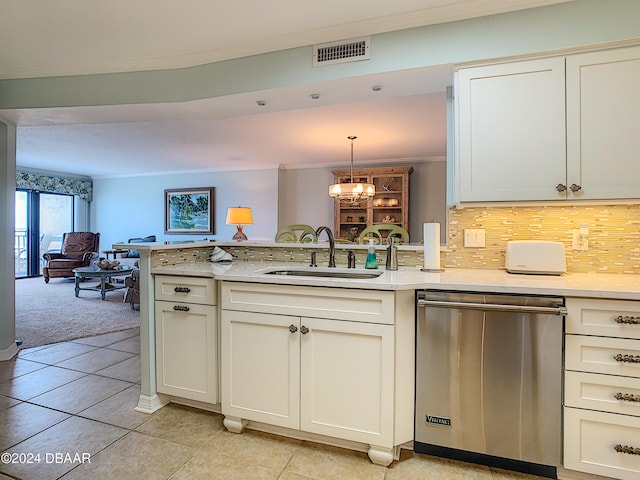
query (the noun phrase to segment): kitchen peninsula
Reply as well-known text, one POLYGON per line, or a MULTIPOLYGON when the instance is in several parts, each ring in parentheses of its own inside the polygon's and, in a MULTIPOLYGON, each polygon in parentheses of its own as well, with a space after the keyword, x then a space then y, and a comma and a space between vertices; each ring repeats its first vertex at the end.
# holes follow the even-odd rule
MULTIPOLYGON (((327 245, 195 242, 171 245, 157 244, 141 245, 141 335, 142 383, 138 411, 151 412, 172 401, 223 413, 228 430, 238 432, 247 427, 368 451, 373 462, 389 465, 402 447, 412 448, 413 418, 415 289, 433 289, 565 296, 574 306, 579 325, 581 304, 591 302, 589 310, 614 310, 621 304, 628 312, 640 299, 640 279, 637 275, 568 273, 562 276, 514 275, 499 269, 446 268, 443 273, 422 272, 422 246, 399 246, 399 271, 385 271, 376 278, 363 279, 267 274, 276 267, 308 268, 311 250, 318 251, 318 270, 327 270, 327 245), (255 396, 242 382, 257 364, 265 375, 269 368, 285 360, 292 363, 295 383, 283 392, 284 378, 280 370, 271 371, 265 381, 269 388, 255 396), (332 398, 321 390, 314 404, 314 388, 328 384, 334 386, 362 385, 363 395, 354 398, 351 406, 343 397, 339 417, 328 418, 337 411, 316 408, 332 398), (174 344, 162 344, 159 302, 173 313, 184 311, 197 315, 193 330, 177 327, 165 340, 174 344), (215 246, 234 254, 233 263, 212 263, 208 261, 215 246), (295 358, 271 348, 271 340, 287 345, 295 338, 295 358), (304 350, 314 328, 323 333, 322 343, 304 350), (250 404, 252 397, 264 399, 273 410, 270 415, 263 404, 250 404), (294 399, 295 409, 283 415, 280 406, 294 399), (180 295, 185 288, 199 295, 192 301, 180 295), (168 285, 173 299, 163 297, 162 285, 168 285), (373 360, 356 361, 355 355, 374 355, 373 360), (314 367, 311 371, 299 369, 304 360, 314 367), (167 356, 163 350, 166 346, 178 348, 167 356), (269 337, 275 331, 286 333, 284 337, 269 337), (186 383, 179 386, 176 375, 185 377, 186 383), (325 370, 318 362, 328 362, 325 370), (376 369, 360 366, 377 365, 376 369), (172 371, 172 360, 178 365, 172 371), (170 373, 160 378, 159 372, 170 373), (184 335, 193 335, 191 342, 184 335)), ((355 251, 359 272, 366 252, 364 245, 336 245, 337 271, 346 270, 348 250, 355 251)), ((584 410, 565 404, 565 417, 576 423, 584 410)), ((576 470, 590 471, 565 455, 564 464, 576 470)), ((384 247, 379 247, 378 258, 384 260, 384 247)), ((630 427, 637 435, 640 425, 635 423, 630 427)))

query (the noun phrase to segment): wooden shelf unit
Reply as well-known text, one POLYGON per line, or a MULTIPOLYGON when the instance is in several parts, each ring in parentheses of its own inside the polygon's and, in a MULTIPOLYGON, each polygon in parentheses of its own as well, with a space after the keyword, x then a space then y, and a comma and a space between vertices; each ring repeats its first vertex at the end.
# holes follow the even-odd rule
MULTIPOLYGON (((368 226, 375 224, 395 224, 409 231, 409 176, 414 168, 410 166, 401 166, 397 167, 363 168, 353 170, 353 181, 371 183, 375 185, 376 193, 374 197, 354 205, 341 203, 337 200, 334 201, 334 230, 336 238, 347 240, 357 241, 358 235, 368 226)), ((334 183, 347 183, 351 181, 351 172, 349 168, 339 170, 332 170, 334 177, 334 183)))

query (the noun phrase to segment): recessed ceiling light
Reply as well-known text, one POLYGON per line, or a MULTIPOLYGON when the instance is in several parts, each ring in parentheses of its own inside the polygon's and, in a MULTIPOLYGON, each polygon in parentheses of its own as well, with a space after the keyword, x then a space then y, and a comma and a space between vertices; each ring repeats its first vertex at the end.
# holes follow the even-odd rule
POLYGON ((376 92, 381 90, 382 88, 382 87, 378 85, 374 85, 373 87, 372 85, 372 90, 376 92))
POLYGON ((316 93, 314 93, 310 95, 311 98, 315 100, 315 99, 319 99, 320 97, 320 95, 316 93))
POLYGON ((266 104, 266 102, 262 100, 259 100, 256 102, 258 106, 265 106, 266 104))

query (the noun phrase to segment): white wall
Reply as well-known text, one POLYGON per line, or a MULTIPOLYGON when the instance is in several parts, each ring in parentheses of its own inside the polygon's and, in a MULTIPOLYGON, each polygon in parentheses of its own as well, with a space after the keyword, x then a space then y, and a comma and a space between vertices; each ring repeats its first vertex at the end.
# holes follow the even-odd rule
MULTIPOLYGON (((129 238, 156 235, 159 241, 216 239, 230 240, 237 228, 225 225, 226 209, 230 206, 251 206, 255 224, 243 228, 250 240, 273 241, 276 230, 285 225, 301 223, 316 227, 324 225, 334 228, 334 210, 333 201, 328 195, 328 186, 334 181, 329 167, 311 169, 238 171, 95 179, 93 201, 91 205, 91 231, 101 232, 101 250, 108 249, 113 243, 126 242, 129 238), (215 235, 164 235, 164 189, 175 188, 207 187, 215 186, 215 235)), ((446 165, 444 161, 412 163, 414 170, 410 177, 410 230, 412 244, 422 240, 422 223, 432 219, 446 225, 446 165)), ((358 165, 364 169, 368 165, 358 165)))
POLYGON ((278 228, 292 224, 307 224, 316 228, 323 225, 333 228, 334 202, 328 194, 328 186, 333 183, 333 176, 330 168, 311 168, 305 169, 280 170, 279 195, 279 208, 278 228))
POLYGON ((277 169, 262 170, 227 172, 219 172, 94 179, 94 193, 91 209, 91 231, 101 232, 101 250, 108 249, 113 243, 126 242, 129 238, 156 235, 158 241, 195 240, 209 239, 230 240, 237 227, 225 225, 226 209, 231 206, 247 206, 252 209, 254 224, 244 227, 244 231, 250 240, 273 240, 277 224, 277 211, 278 173, 277 169), (215 235, 164 235, 164 189, 176 188, 210 187, 215 187, 215 235))
POLYGON ((9 280, 15 275, 14 254, 15 198, 15 166, 16 144, 16 126, 0 122, 0 270, 3 280, 0 284, 0 304, 2 304, 2 312, 0 316, 0 361, 10 359, 16 351, 15 340, 15 282, 9 280))
POLYGON ((443 161, 434 161, 419 163, 413 163, 414 171, 410 176, 409 211, 409 230, 411 243, 417 243, 421 241, 423 236, 423 224, 432 220, 441 224, 441 244, 446 244, 447 226, 446 190, 447 184, 446 176, 447 162, 443 161))
MULTIPOLYGON (((334 202, 328 195, 328 187, 333 181, 332 168, 315 168, 309 169, 280 170, 278 227, 293 224, 306 224, 316 227, 326 225, 333 229, 334 223, 334 202)), ((406 163, 393 163, 394 166, 412 165, 415 171, 410 175, 409 214, 409 230, 411 243, 417 243, 422 240, 422 224, 428 221, 437 221, 446 227, 446 163, 444 158, 437 158, 436 161, 429 161, 406 163)), ((373 165, 359 164, 357 168, 382 167, 387 165, 373 165)), ((446 228, 442 228, 442 242, 445 243, 446 228)))

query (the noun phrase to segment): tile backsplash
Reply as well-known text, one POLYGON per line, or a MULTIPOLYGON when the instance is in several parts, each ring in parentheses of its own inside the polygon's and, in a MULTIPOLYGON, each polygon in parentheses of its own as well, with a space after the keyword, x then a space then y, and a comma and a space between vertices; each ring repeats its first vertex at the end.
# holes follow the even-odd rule
MULTIPOLYGON (((492 269, 504 269, 506 244, 510 240, 540 240, 559 241, 565 244, 568 272, 587 273, 615 273, 640 274, 640 205, 553 206, 531 207, 469 207, 449 210, 448 246, 441 252, 441 266, 446 267, 492 269), (463 245, 464 231, 468 228, 485 230, 485 248, 468 248, 463 245), (583 252, 572 250, 572 230, 579 229, 582 224, 587 224, 589 231, 588 249, 583 252)), ((309 252, 318 246, 263 246, 238 244, 224 247, 236 260, 271 262, 308 262, 309 252)), ((152 267, 204 261, 210 257, 215 245, 205 247, 189 248, 152 252, 152 267)), ((404 249, 398 252, 399 266, 423 266, 423 251, 421 246, 416 246, 416 250, 404 249)), ((347 245, 340 245, 336 252, 338 265, 346 266, 347 245)), ((326 247, 318 250, 318 264, 327 264, 328 258, 326 247)), ((363 266, 366 249, 355 250, 358 265, 363 266)), ((378 260, 384 262, 384 253, 380 252, 378 260)))
POLYGON ((552 206, 522 207, 475 207, 449 210, 448 245, 442 256, 442 266, 470 268, 503 268, 506 244, 510 240, 540 240, 559 241, 565 244, 568 271, 584 273, 640 273, 640 205, 624 205, 552 206), (463 246, 464 232, 466 228, 485 229, 485 248, 467 248, 463 246), (572 231, 579 228, 585 223, 589 230, 588 249, 583 252, 572 250, 572 231))

